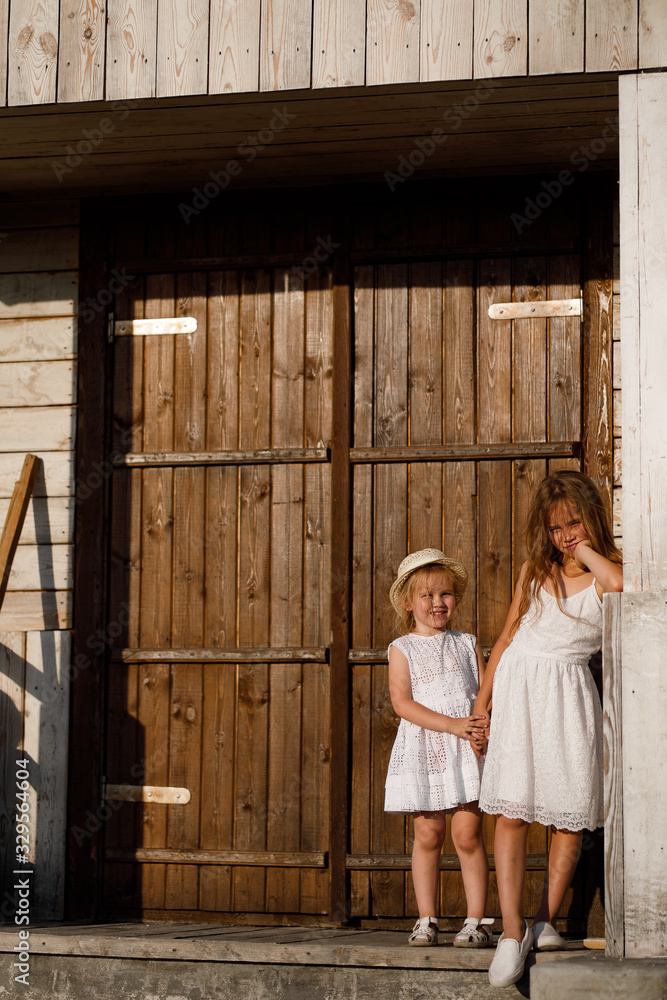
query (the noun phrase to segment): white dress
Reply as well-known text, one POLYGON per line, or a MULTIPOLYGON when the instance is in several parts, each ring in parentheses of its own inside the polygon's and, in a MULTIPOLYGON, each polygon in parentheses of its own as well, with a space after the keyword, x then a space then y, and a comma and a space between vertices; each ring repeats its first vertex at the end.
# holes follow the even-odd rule
POLYGON ((589 588, 560 601, 568 614, 560 610, 557 599, 541 589, 542 611, 534 595, 513 639, 497 665, 493 684, 491 726, 479 804, 482 811, 572 831, 593 830, 603 824, 603 762, 601 702, 587 661, 600 649, 602 633, 602 603, 593 582, 589 588))
MULTIPOLYGON (((469 742, 453 735, 423 728, 401 719, 390 758, 385 788, 385 811, 404 813, 445 810, 479 799, 481 761, 473 752, 469 742)), ((478 690, 478 667, 475 653, 476 639, 473 635, 448 630, 431 636, 423 636, 412 633, 401 637, 390 644, 400 650, 408 659, 413 699, 429 708, 457 719, 470 716, 478 690)))

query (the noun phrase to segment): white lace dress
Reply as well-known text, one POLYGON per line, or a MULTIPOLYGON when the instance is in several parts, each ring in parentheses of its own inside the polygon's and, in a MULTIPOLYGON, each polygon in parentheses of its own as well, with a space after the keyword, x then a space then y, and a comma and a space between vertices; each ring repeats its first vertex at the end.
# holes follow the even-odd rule
MULTIPOLYGON (((385 790, 385 811, 404 813, 445 810, 479 799, 481 760, 474 755, 469 742, 451 734, 428 730, 402 719, 399 725, 388 768, 385 790)), ((413 699, 429 708, 455 718, 465 718, 471 714, 478 689, 478 667, 475 653, 476 639, 473 635, 449 630, 432 636, 421 636, 413 633, 403 636, 391 643, 406 656, 409 666, 413 699)))
POLYGON ((600 649, 602 633, 602 604, 593 582, 587 589, 561 601, 568 614, 561 612, 556 598, 541 589, 542 611, 534 595, 511 644, 499 660, 493 682, 491 726, 479 804, 483 811, 572 831, 593 830, 603 824, 603 762, 601 702, 587 661, 600 649))

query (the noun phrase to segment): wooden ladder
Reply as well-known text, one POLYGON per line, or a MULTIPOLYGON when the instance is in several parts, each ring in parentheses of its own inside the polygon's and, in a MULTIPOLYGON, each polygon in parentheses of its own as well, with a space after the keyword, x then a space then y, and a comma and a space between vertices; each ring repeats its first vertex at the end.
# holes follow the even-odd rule
POLYGON ((16 483, 13 492, 0 541, 0 609, 4 600, 14 556, 24 522, 38 468, 39 459, 34 455, 28 454, 25 458, 20 478, 16 483))

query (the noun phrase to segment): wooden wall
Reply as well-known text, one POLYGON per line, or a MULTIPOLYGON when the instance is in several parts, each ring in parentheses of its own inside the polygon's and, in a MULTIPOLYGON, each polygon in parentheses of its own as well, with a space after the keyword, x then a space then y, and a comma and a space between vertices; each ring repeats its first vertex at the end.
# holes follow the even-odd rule
POLYGON ((18 203, 0 205, 0 419, 3 431, 0 441, 0 520, 3 524, 10 497, 27 452, 38 454, 41 464, 0 615, 0 771, 0 854, 5 873, 13 867, 16 758, 28 758, 31 788, 31 857, 35 863, 31 916, 54 919, 62 915, 64 883, 64 851, 69 683, 74 492, 73 469, 78 293, 78 203, 62 202, 58 204, 18 203))
POLYGON ((255 0, 211 2, 204 0, 110 0, 106 5, 100 0, 2 0, 0 7, 0 105, 22 105, 264 91, 275 91, 567 73, 618 71, 661 67, 667 54, 667 15, 662 0, 366 0, 255 0))

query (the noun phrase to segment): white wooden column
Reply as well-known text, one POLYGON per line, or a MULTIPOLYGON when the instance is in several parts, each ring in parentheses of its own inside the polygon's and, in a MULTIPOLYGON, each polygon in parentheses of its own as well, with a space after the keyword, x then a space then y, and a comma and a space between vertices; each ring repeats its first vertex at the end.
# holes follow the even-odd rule
POLYGON ((621 601, 622 721, 623 790, 624 952, 628 958, 664 956, 667 951, 667 540, 667 114, 667 73, 622 75, 619 81, 620 123, 621 332, 623 469, 623 511, 624 593, 621 601))

